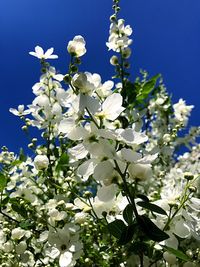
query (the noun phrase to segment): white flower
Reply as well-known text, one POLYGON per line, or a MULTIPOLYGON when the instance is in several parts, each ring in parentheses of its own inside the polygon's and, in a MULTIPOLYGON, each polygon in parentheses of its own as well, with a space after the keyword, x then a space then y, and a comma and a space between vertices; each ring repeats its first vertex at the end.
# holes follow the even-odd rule
POLYGON ((122 97, 119 93, 113 93, 112 95, 108 96, 104 102, 103 101, 102 107, 102 111, 97 113, 96 114, 97 117, 104 118, 113 121, 119 116, 121 112, 125 110, 125 109, 122 105, 123 98, 122 97))
POLYGON ((47 156, 45 155, 37 155, 34 160, 34 164, 36 169, 39 170, 45 169, 47 168, 49 164, 49 160, 47 156))
POLYGON ((59 255, 59 263, 60 267, 71 267, 75 265, 76 264, 76 260, 74 259, 78 258, 81 253, 82 248, 82 244, 79 242, 78 227, 72 224, 67 224, 61 229, 56 229, 56 232, 49 232, 48 241, 51 246, 52 244, 52 248, 50 253, 49 256, 54 259, 58 257, 59 255))
POLYGON ((95 89, 95 85, 91 78, 92 75, 91 74, 86 72, 87 73, 78 73, 73 76, 72 81, 72 85, 80 90, 81 93, 85 93, 90 95, 94 90, 95 89))
POLYGON ((35 48, 35 52, 29 52, 29 54, 36 57, 40 59, 57 59, 58 57, 57 55, 53 55, 54 48, 52 48, 48 49, 44 54, 44 50, 39 46, 36 46, 35 48))
POLYGON ((18 116, 23 116, 31 113, 31 111, 29 110, 24 110, 24 105, 20 105, 19 104, 18 109, 10 108, 9 111, 15 115, 18 116))
POLYGON ((27 247, 27 245, 25 241, 22 241, 18 244, 17 245, 15 249, 17 254, 21 254, 25 252, 27 247))
POLYGON ((21 239, 25 234, 27 232, 19 227, 18 228, 14 228, 12 231, 12 238, 15 239, 19 239, 17 240, 21 239))
POLYGON ((23 186, 19 186, 18 189, 10 194, 10 198, 17 198, 15 197, 23 198, 27 200, 32 203, 32 205, 36 204, 37 202, 37 198, 30 189, 23 186))
POLYGON ((128 168, 128 172, 129 172, 131 178, 143 180, 147 180, 146 179, 151 177, 152 176, 152 172, 151 165, 149 164, 137 164, 131 163, 128 168))
POLYGON ((1 248, 4 252, 9 253, 12 251, 14 247, 13 242, 10 241, 12 240, 8 240, 7 242, 3 244, 2 248, 1 248))
POLYGON ((187 106, 184 100, 182 99, 180 99, 179 102, 173 105, 174 111, 175 119, 181 122, 185 125, 187 124, 188 118, 190 115, 191 110, 195 107, 193 105, 187 106))
POLYGON ((76 36, 75 36, 73 40, 69 41, 67 48, 68 52, 74 54, 78 57, 79 57, 83 56, 86 52, 85 44, 87 43, 85 42, 84 38, 80 35, 76 36))
POLYGON ((112 50, 116 52, 120 52, 121 49, 122 51, 127 48, 132 43, 132 39, 129 39, 129 37, 132 33, 132 29, 131 29, 130 25, 125 26, 124 24, 124 20, 123 19, 119 19, 116 24, 116 22, 111 23, 110 28, 109 34, 110 34, 108 42, 106 44, 110 51, 111 50, 112 50))
POLYGON ((128 145, 139 145, 147 141, 148 141, 148 139, 147 135, 141 132, 138 132, 131 128, 128 128, 124 129, 117 129, 116 132, 118 135, 117 140, 121 141, 127 144, 128 145))

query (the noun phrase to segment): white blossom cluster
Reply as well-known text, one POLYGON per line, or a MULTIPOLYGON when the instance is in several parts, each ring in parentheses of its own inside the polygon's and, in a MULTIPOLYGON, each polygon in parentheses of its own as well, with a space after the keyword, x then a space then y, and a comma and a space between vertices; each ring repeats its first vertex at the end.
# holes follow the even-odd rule
MULTIPOLYGON (((97 266, 107 267, 111 266, 186 267, 200 266, 200 202, 199 161, 200 149, 196 142, 200 128, 192 128, 186 137, 179 137, 179 132, 186 127, 193 106, 187 106, 181 98, 174 106, 162 82, 156 86, 157 78, 148 79, 148 75, 143 72, 143 80, 136 79, 135 84, 128 80, 123 62, 131 55, 130 45, 132 41, 129 37, 132 33, 131 26, 124 26, 124 20, 114 17, 111 21, 109 41, 106 43, 109 49, 122 54, 120 65, 117 57, 111 59, 111 64, 117 66, 117 77, 121 81, 115 85, 114 80, 103 81, 98 73, 79 72, 80 57, 86 53, 86 42, 80 34, 68 43, 67 49, 71 56, 71 61, 68 74, 61 75, 45 60, 58 58, 53 53, 55 49, 51 48, 45 52, 39 45, 29 54, 41 60, 42 74, 39 81, 32 88, 35 99, 26 107, 20 104, 17 109, 11 108, 10 112, 21 118, 24 124, 22 128, 28 135, 30 127, 37 127, 42 136, 32 138, 28 146, 32 151, 30 156, 25 156, 22 149, 18 157, 4 146, 0 155, 0 266, 5 267, 17 266, 22 267, 46 266, 50 267, 97 266), (177 157, 177 150, 182 143, 193 150, 177 157)), ((119 1, 115 0, 114 10, 116 15, 119 1)))

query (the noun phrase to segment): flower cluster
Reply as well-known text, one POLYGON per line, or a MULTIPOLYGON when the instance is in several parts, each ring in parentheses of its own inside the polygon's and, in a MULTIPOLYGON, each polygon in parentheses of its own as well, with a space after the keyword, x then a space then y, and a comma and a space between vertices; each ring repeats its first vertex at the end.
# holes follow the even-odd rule
POLYGON ((0 156, 0 266, 5 267, 17 266, 22 267, 57 267, 90 266, 153 267, 160 266, 187 267, 200 266, 200 253, 199 249, 200 239, 200 184, 199 179, 200 169, 199 158, 200 148, 196 140, 200 132, 199 127, 192 127, 184 137, 181 131, 185 130, 193 106, 187 106, 181 98, 178 103, 173 104, 160 75, 149 77, 146 71, 142 71, 140 76, 132 82, 127 71, 129 64, 128 59, 131 54, 130 46, 132 41, 129 37, 132 33, 131 26, 124 26, 124 20, 117 18, 119 10, 119 0, 114 0, 114 13, 111 17, 110 35, 107 44, 108 48, 119 54, 112 56, 110 62, 115 68, 117 83, 114 79, 103 82, 98 73, 80 72, 78 68, 82 57, 86 52, 86 42, 80 34, 68 43, 67 50, 71 57, 68 73, 58 74, 56 69, 48 63, 46 59, 56 59, 52 48, 45 52, 39 45, 30 54, 40 59, 42 74, 38 82, 34 84, 32 89, 35 97, 29 106, 19 105, 17 109, 11 108, 10 112, 19 117, 23 122, 22 129, 28 134, 31 141, 28 146, 31 150, 30 156, 26 156, 22 149, 18 156, 3 147, 0 156), (190 151, 177 158, 177 151, 184 144, 190 151), (31 127, 36 127, 42 135, 31 137, 31 127))

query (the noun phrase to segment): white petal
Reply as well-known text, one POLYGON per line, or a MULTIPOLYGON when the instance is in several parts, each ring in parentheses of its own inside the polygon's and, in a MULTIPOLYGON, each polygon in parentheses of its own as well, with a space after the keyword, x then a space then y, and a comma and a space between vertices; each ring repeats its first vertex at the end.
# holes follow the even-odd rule
POLYGON ((119 115, 125 108, 122 107, 122 103, 123 99, 121 95, 117 93, 114 93, 106 98, 106 99, 102 105, 103 112, 107 115, 106 117, 111 120, 112 120, 116 119, 119 115))
POLYGON ((50 255, 49 256, 54 259, 58 257, 60 253, 60 252, 57 248, 53 247, 51 250, 50 255))
POLYGON ((68 252, 64 252, 64 253, 60 255, 59 263, 60 267, 67 267, 71 264, 72 260, 73 256, 72 258, 72 253, 68 252))
POLYGON ((184 221, 185 220, 180 220, 175 224, 175 228, 174 233, 178 236, 182 238, 186 238, 190 236, 190 229, 186 224, 184 221))
POLYGON ((134 150, 124 148, 121 150, 121 154, 124 159, 129 162, 135 162, 142 158, 141 154, 138 153, 133 151, 134 150))
POLYGON ((56 55, 51 55, 47 57, 50 59, 57 59, 59 57, 56 55))
POLYGON ((36 53, 38 57, 42 57, 44 55, 44 51, 40 46, 36 46, 35 49, 36 53))
POLYGON ((111 90, 113 87, 114 86, 114 82, 109 80, 109 81, 104 82, 103 87, 105 90, 111 90))
POLYGON ((99 188, 98 187, 97 196, 99 199, 100 200, 104 202, 107 202, 113 200, 115 198, 117 189, 116 186, 117 185, 112 184, 108 186, 103 186, 99 188))
POLYGON ((114 113, 111 106, 110 112, 111 113, 107 114, 106 118, 109 120, 113 121, 126 109, 122 107, 119 107, 117 111, 116 109, 114 113))
POLYGON ((54 48, 51 48, 47 50, 44 55, 46 59, 47 58, 52 54, 53 54, 54 48))
POLYGON ((68 136, 69 139, 74 140, 83 140, 88 134, 87 130, 85 128, 81 127, 73 127, 70 132, 69 132, 67 136, 68 136))
POLYGON ((19 115, 19 114, 18 110, 14 109, 15 108, 10 108, 9 111, 13 114, 17 116, 19 115))
POLYGON ((64 77, 65 76, 61 74, 57 74, 52 77, 58 81, 62 81, 64 77))
POLYGON ((37 53, 33 52, 29 52, 29 54, 33 56, 38 57, 37 53))
POLYGON ((86 98, 86 106, 92 114, 96 113, 100 108, 100 104, 98 100, 92 97, 88 96, 86 98))
POLYGON ((100 162, 95 168, 94 171, 94 175, 93 175, 96 180, 98 181, 102 181, 109 178, 112 175, 114 168, 110 161, 107 160, 107 161, 100 162))
POLYGON ((69 133, 75 125, 75 120, 73 118, 69 117, 70 118, 63 119, 60 123, 58 127, 59 132, 62 133, 69 133))
POLYGON ((78 169, 77 174, 83 177, 84 180, 87 180, 92 173, 93 175, 94 169, 96 164, 95 164, 93 159, 91 159, 87 161, 80 165, 78 169))
POLYGON ((149 164, 153 161, 158 157, 158 154, 153 154, 155 155, 147 155, 142 158, 143 159, 138 160, 139 163, 148 164, 149 164))
POLYGON ((133 143, 135 139, 135 131, 133 129, 129 128, 130 129, 126 129, 121 131, 121 129, 117 130, 119 131, 116 131, 120 133, 120 137, 123 138, 126 143, 133 143))
POLYGON ((167 233, 170 237, 166 240, 164 242, 166 246, 176 249, 178 248, 178 241, 176 237, 170 232, 167 232, 167 233))
POLYGON ((69 153, 77 159, 82 159, 86 157, 88 153, 88 152, 83 145, 84 144, 79 144, 70 149, 68 149, 69 153))
POLYGON ((134 135, 134 144, 137 144, 138 145, 143 143, 147 141, 148 141, 148 139, 147 135, 143 134, 145 133, 135 132, 134 135))

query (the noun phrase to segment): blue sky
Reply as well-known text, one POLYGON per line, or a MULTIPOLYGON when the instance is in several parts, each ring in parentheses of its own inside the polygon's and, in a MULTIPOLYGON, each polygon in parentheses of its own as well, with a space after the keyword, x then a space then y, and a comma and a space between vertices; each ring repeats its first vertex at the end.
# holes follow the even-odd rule
MULTIPOLYGON (((108 37, 109 17, 112 13, 112 0, 106 0, 14 0, 0 0, 0 49, 1 53, 0 66, 1 89, 0 110, 1 129, 0 134, 0 146, 5 145, 11 150, 17 151, 20 146, 24 147, 28 142, 20 128, 21 124, 20 120, 8 112, 10 107, 16 107, 20 104, 30 104, 33 98, 32 85, 38 81, 40 73, 39 61, 27 53, 34 50, 35 45, 40 45, 45 49, 54 47, 59 59, 54 61, 57 69, 64 73, 68 65, 68 56, 66 50, 67 42, 80 33, 86 39, 88 52, 83 58, 82 70, 99 73, 105 81, 113 75, 113 68, 109 64, 109 59, 112 53, 108 53, 105 44, 108 37)), ((174 102, 183 97, 188 104, 196 105, 192 115, 190 125, 198 125, 200 110, 200 78, 200 0, 121 0, 122 10, 120 14, 134 30, 132 50, 133 50, 131 62, 133 67, 132 77, 136 77, 140 68, 146 69, 151 75, 162 73, 169 92, 173 94, 174 102)))

